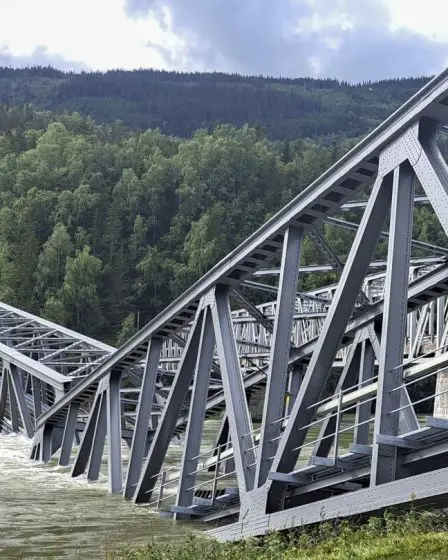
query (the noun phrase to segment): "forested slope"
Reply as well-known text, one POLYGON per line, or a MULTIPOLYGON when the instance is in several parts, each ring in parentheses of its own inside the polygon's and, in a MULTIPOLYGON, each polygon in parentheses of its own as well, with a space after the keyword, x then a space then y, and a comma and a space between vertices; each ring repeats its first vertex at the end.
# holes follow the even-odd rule
MULTIPOLYGON (((174 138, 155 130, 130 133, 115 125, 96 125, 90 117, 36 113, 29 107, 0 108, 0 300, 42 315, 80 331, 110 341, 115 341, 124 320, 121 340, 133 331, 138 314, 141 324, 150 318, 238 244, 346 151, 351 142, 340 140, 327 147, 302 139, 291 142, 270 142, 256 129, 246 126, 238 129, 230 125, 221 125, 211 132, 199 130, 189 139, 174 138)), ((416 214, 415 235, 424 240, 444 244, 445 238, 429 208, 420 208, 416 214)), ((324 232, 328 241, 343 259, 353 234, 326 226, 324 232)), ((302 262, 309 263, 323 262, 316 248, 306 240, 302 262)), ((308 278, 304 287, 311 288, 320 279, 308 278)), ((383 244, 379 249, 379 257, 386 250, 383 244)))
POLYGON ((422 86, 428 78, 412 78, 354 85, 329 79, 280 79, 209 73, 182 73, 146 70, 72 74, 49 68, 14 69, 0 68, 0 102, 11 105, 32 103, 37 108, 58 111, 79 112, 93 117, 97 122, 110 123, 118 120, 131 129, 160 128, 162 132, 183 137, 190 136, 199 128, 213 129, 218 124, 229 123, 239 127, 247 124, 258 127, 271 139, 291 140, 307 137, 328 143, 336 137, 351 138, 364 134, 378 124, 422 86))

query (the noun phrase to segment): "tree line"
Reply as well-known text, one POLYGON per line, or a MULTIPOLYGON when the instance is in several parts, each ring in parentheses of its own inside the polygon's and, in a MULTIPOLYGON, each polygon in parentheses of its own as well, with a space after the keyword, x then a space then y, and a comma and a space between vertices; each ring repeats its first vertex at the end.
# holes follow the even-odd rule
MULTIPOLYGON (((152 130, 129 133, 117 125, 98 125, 88 116, 36 112, 28 106, 10 108, 0 105, 0 300, 41 315, 81 332, 112 342, 122 341, 144 322, 151 318, 305 187, 348 149, 353 142, 341 139, 326 147, 307 139, 271 142, 256 127, 219 125, 212 131, 200 129, 190 138, 183 139, 152 130)), ((427 207, 416 210, 415 235, 423 240, 445 244, 445 239, 432 212, 427 207)), ((352 232, 325 226, 323 232, 331 245, 344 260, 353 238, 352 232)), ((323 263, 321 255, 311 242, 305 240, 303 262, 309 264, 323 263)), ((335 276, 303 278, 302 287, 308 290, 335 276)), ((382 243, 378 255, 384 254, 385 247, 382 243)), ((356 221, 357 215, 343 216, 356 221)))

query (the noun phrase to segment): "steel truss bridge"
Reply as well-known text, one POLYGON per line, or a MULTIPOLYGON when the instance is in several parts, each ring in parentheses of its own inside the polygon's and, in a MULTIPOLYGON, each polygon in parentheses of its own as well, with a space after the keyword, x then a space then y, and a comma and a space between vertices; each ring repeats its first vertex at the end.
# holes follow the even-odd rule
POLYGON ((137 503, 163 510, 176 518, 197 518, 209 524, 209 533, 225 541, 357 514, 365 514, 410 501, 448 506, 448 249, 412 239, 414 206, 430 205, 448 236, 448 169, 436 141, 448 123, 448 74, 445 70, 319 178, 129 340, 118 350, 12 307, 0 303, 0 431, 21 432, 32 439, 32 460, 70 465, 73 478, 84 474, 89 482, 99 479, 102 461, 107 461, 109 490, 137 503), (353 231, 353 243, 344 259, 325 240, 321 227, 326 223, 353 231), (318 247, 328 265, 301 266, 301 249, 306 236, 318 247), (337 282, 309 293, 299 289, 306 274, 330 273, 337 282), (215 428, 216 443, 210 448, 205 445, 204 426, 215 428), (181 445, 182 459, 178 466, 169 461, 174 444, 181 445), (387 260, 378 260, 375 252, 380 241, 387 244, 387 260), (361 215, 358 223, 345 220, 344 211, 361 215))

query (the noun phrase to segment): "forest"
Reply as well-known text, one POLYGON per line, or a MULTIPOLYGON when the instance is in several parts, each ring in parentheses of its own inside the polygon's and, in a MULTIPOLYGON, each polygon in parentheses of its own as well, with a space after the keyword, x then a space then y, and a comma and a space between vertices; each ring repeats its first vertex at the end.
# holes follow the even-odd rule
MULTIPOLYGON (((156 128, 133 130, 122 121, 99 122, 81 112, 55 111, 22 102, 25 85, 17 85, 17 97, 8 100, 0 97, 0 184, 0 300, 116 345, 156 314, 332 164, 360 138, 339 132, 334 121, 322 119, 335 132, 331 140, 304 136, 297 129, 294 140, 282 135, 282 112, 276 107, 279 127, 269 136, 264 126, 228 123, 201 127, 190 114, 196 130, 175 135, 156 128)), ((43 79, 72 85, 72 99, 76 99, 76 87, 88 87, 105 75, 67 75, 52 69, 1 70, 0 83, 24 80, 27 84, 43 79)), ((244 81, 242 77, 219 75, 188 75, 152 72, 152 79, 167 84, 169 80, 186 91, 192 81, 200 87, 216 86, 216 80, 225 81, 231 87, 244 81)), ((286 87, 320 87, 334 108, 342 103, 338 86, 332 81, 246 79, 247 89, 281 83, 286 87)), ((415 212, 414 235, 422 240, 446 246, 446 240, 430 207, 420 207, 415 212)), ((343 261, 349 249, 354 233, 325 224, 322 233, 343 261)), ((403 80, 401 94, 399 81, 384 83, 384 90, 395 91, 394 100, 401 100, 420 80, 403 80)), ((324 263, 318 250, 307 238, 301 259, 304 264, 324 263)), ((301 287, 308 290, 337 278, 332 275, 303 277, 301 287)), ((375 106, 364 105, 365 120, 357 124, 364 135, 377 118, 375 106)), ((123 92, 129 84, 119 79, 124 73, 108 73, 117 80, 117 92, 123 92)), ((386 246, 380 242, 376 257, 385 256, 386 246)), ((344 214, 343 218, 358 221, 358 214, 344 214)), ((179 107, 188 117, 188 109, 179 107)), ((448 144, 443 140, 444 154, 448 144)))
MULTIPOLYGON (((141 132, 127 132, 120 124, 97 125, 91 118, 75 114, 38 113, 30 106, 4 106, 0 107, 0 196, 0 300, 109 342, 120 343, 182 292, 344 153, 354 141, 340 139, 327 148, 309 139, 271 142, 258 129, 248 126, 219 125, 211 132, 201 128, 190 138, 182 139, 151 129, 141 132)), ((414 234, 423 241, 445 244, 445 239, 432 212, 425 206, 416 211, 414 234)), ((328 242, 343 259, 351 244, 354 233, 326 225, 323 232, 328 242)), ((307 238, 301 261, 307 265, 324 262, 315 246, 307 238)), ((301 287, 312 288, 330 277, 306 277, 301 287)), ((385 247, 382 243, 377 256, 384 256, 385 247)), ((359 220, 359 216, 345 214, 344 218, 359 220)))
POLYGON ((76 112, 93 118, 98 123, 111 123, 119 120, 130 130, 144 130, 156 127, 166 134, 190 138, 199 128, 211 131, 219 124, 232 124, 237 127, 247 124, 261 130, 270 140, 294 140, 307 137, 329 145, 337 138, 356 138, 376 126, 426 83, 429 78, 423 77, 354 84, 328 79, 299 78, 295 79, 232 75, 219 73, 184 73, 150 70, 66 73, 50 68, 37 67, 20 69, 0 68, 0 101, 10 105, 33 104, 36 108, 60 112, 76 112))

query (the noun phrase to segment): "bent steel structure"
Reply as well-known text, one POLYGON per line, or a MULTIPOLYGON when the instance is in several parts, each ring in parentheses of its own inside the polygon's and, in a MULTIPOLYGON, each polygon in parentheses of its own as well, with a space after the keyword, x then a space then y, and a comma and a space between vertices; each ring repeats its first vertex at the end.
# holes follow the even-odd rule
POLYGON ((34 435, 32 458, 46 462, 57 455, 61 464, 72 464, 72 476, 86 473, 89 480, 98 479, 106 441, 109 488, 138 503, 164 509, 176 518, 194 517, 218 526, 209 531, 223 541, 355 514, 366 514, 411 500, 448 505, 448 396, 447 311, 448 277, 447 248, 412 240, 414 205, 431 204, 443 231, 448 236, 448 169, 437 144, 439 129, 448 123, 448 74, 445 70, 242 244, 199 280, 119 349, 108 348, 47 323, 52 335, 42 329, 37 318, 23 318, 20 325, 9 325, 9 313, 0 309, 0 356, 3 361, 0 416, 9 428, 34 435), (345 260, 328 244, 322 233, 323 223, 354 230, 353 243, 345 260), (309 293, 299 289, 302 275, 332 270, 337 283, 309 293), (308 236, 329 263, 324 267, 301 267, 301 249, 308 236), (209 421, 216 427, 216 445, 204 450, 204 426, 209 421), (182 444, 181 464, 167 467, 174 439, 182 444), (37 380, 51 388, 51 400, 34 388, 37 380), (347 222, 342 213, 363 212, 359 223, 347 222), (375 253, 380 243, 387 256, 382 262, 375 253), (255 306, 255 294, 265 294, 266 302, 255 306), (129 443, 128 457, 121 444, 124 437, 129 443), (423 420, 419 415, 423 406, 429 412, 423 420), (19 327, 32 332, 22 337, 19 327))

